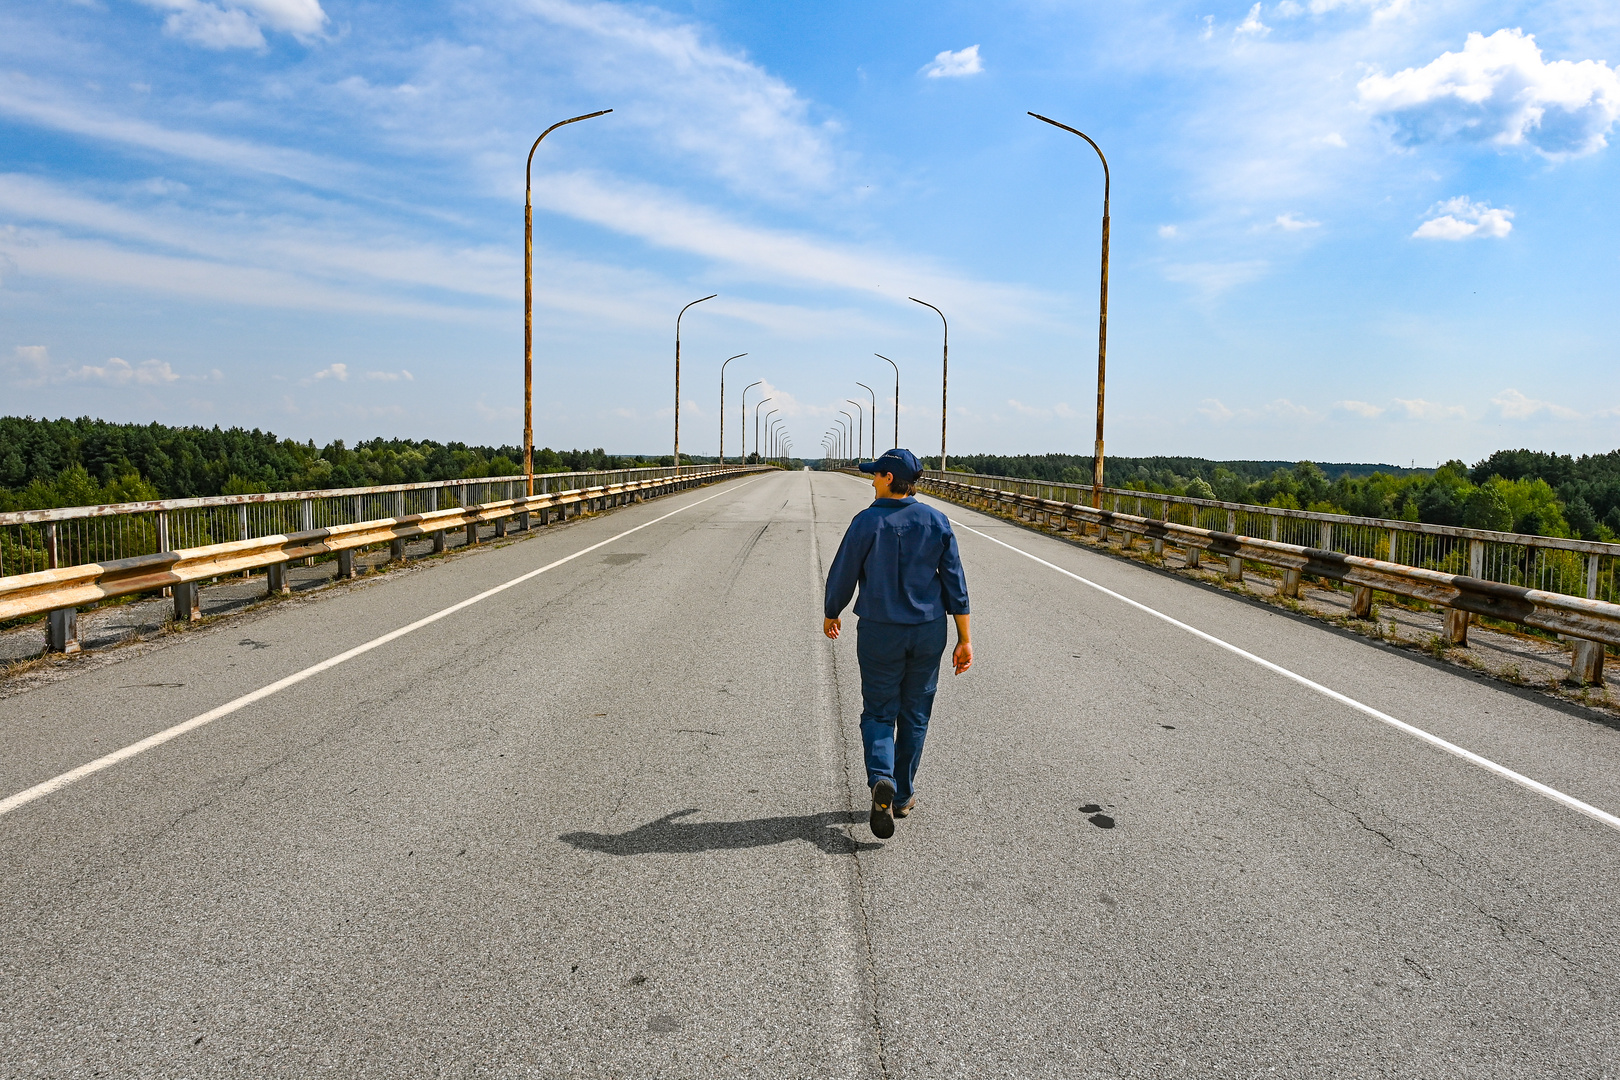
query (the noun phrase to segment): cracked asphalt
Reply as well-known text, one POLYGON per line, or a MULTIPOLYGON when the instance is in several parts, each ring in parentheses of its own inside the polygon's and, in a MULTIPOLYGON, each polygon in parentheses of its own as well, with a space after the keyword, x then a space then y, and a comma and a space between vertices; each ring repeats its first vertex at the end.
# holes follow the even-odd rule
MULTIPOLYGON (((0 1076, 889 1077, 1620 1077, 1619 833, 961 529, 974 613, 976 667, 943 679, 914 813, 885 844, 866 831, 854 642, 820 637, 820 575, 870 490, 844 475, 792 474, 742 480, 622 509, 424 569, 235 617, 0 700, 0 798, 19 791, 683 505, 691 508, 0 817, 0 1076)), ((1596 806, 1620 811, 1620 733, 1583 714, 1338 630, 953 506, 951 517, 1596 806)))

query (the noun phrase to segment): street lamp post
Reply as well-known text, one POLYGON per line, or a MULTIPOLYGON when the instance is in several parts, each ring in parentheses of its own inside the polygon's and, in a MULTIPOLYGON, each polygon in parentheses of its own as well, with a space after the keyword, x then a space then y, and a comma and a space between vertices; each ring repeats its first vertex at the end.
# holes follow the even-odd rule
POLYGON ((841 460, 847 460, 848 435, 850 430, 844 420, 834 417, 837 433, 837 444, 841 460))
POLYGON ((1081 137, 1096 151, 1104 169, 1105 183, 1101 238, 1101 256, 1096 429, 1092 493, 1092 506, 1100 509, 1104 472, 1104 418, 1110 227, 1110 215, 1109 211, 1111 180, 1106 158, 1098 145, 1088 136, 1078 130, 1044 116, 1030 112, 1032 117, 1081 137))
POLYGON ((723 468, 725 464, 724 451, 724 432, 725 422, 724 417, 725 375, 726 368, 732 360, 748 355, 744 353, 731 357, 723 363, 720 375, 720 404, 719 408, 720 428, 719 464, 723 468))
MULTIPOLYGON (((840 414, 844 416, 849 422, 846 432, 846 449, 852 446, 850 439, 854 436, 855 430, 855 421, 853 416, 846 411, 840 410, 840 414)), ((858 450, 848 456, 852 458, 858 453, 858 450)))
POLYGON ((876 438, 876 416, 875 393, 870 387, 857 381, 857 385, 867 390, 871 399, 870 406, 872 410, 873 422, 873 431, 870 437, 870 446, 872 458, 875 460, 877 456, 875 452, 876 438))
POLYGON ((608 109, 567 119, 545 129, 532 145, 526 163, 524 272, 525 280, 524 377, 524 466, 527 483, 527 494, 533 496, 533 446, 532 404, 533 394, 532 325, 533 321, 532 248, 532 161, 540 142, 553 131, 562 126, 604 115, 613 111, 608 109))
POLYGON ((944 335, 942 351, 942 401, 940 471, 944 472, 946 468, 946 436, 948 381, 948 323, 942 312, 935 306, 911 296, 909 299, 933 310, 941 317, 944 328, 944 335))
MULTIPOLYGON (((873 354, 889 362, 894 369, 895 375, 894 420, 894 446, 899 447, 898 430, 899 397, 900 378, 897 364, 891 359, 881 354, 873 354)), ((874 414, 874 426, 875 424, 875 412, 874 414)))
MULTIPOLYGON (((742 401, 740 415, 740 439, 742 450, 742 461, 746 464, 747 453, 746 444, 746 393, 754 387, 762 384, 765 380, 759 380, 745 387, 741 395, 742 401)), ((756 439, 756 454, 758 449, 756 439)))
POLYGON ((859 402, 854 399, 845 399, 848 403, 856 405, 857 429, 855 448, 857 458, 862 456, 865 440, 864 429, 865 403, 859 402))
MULTIPOLYGON (((760 409, 762 405, 774 399, 767 397, 756 403, 755 414, 755 455, 761 455, 762 451, 762 445, 760 441, 760 409)), ((777 410, 772 410, 773 414, 777 410)))
POLYGON ((680 468, 679 437, 681 363, 680 342, 680 330, 681 320, 686 310, 698 303, 714 298, 717 294, 710 295, 691 302, 683 307, 677 317, 675 341, 675 397, 673 462, 675 473, 678 477, 680 468))

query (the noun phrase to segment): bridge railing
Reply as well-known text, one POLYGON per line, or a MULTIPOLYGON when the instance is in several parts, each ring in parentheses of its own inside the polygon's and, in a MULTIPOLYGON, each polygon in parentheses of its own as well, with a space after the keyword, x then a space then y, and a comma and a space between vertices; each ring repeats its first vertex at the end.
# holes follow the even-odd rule
MULTIPOLYGON (((1101 502, 1105 510, 1210 530, 1445 572, 1503 584, 1620 603, 1620 544, 1428 524, 1410 521, 1329 514, 1104 487, 1101 502)), ((1061 484, 986 475, 929 470, 927 478, 1090 506, 1092 485, 1061 484)))
POLYGON ((375 544, 389 543, 391 561, 403 558, 407 541, 428 536, 436 552, 447 549, 446 532, 465 528, 467 544, 478 542, 480 528, 489 524, 498 538, 513 524, 527 530, 531 514, 539 514, 544 525, 556 514, 635 501, 739 474, 763 471, 769 466, 689 467, 536 475, 534 496, 523 494, 527 477, 482 478, 367 488, 278 493, 30 511, 0 515, 0 527, 36 530, 17 561, 46 561, 45 567, 0 576, 0 621, 49 612, 48 648, 77 652, 76 606, 110 598, 157 591, 173 592, 177 620, 199 618, 197 586, 207 579, 264 569, 270 594, 286 592, 286 565, 335 553, 340 577, 353 576, 353 551, 375 544), (76 528, 64 544, 63 524, 76 528))
MULTIPOLYGON (((322 489, 72 507, 0 513, 0 577, 241 540, 429 512, 449 507, 497 502, 526 493, 527 476, 519 475, 336 489, 322 489)), ((675 471, 670 466, 633 469, 534 474, 536 495, 667 476, 675 471)))
POLYGON ((1101 510, 1090 507, 1090 485, 1067 485, 931 470, 924 476, 923 489, 961 501, 1006 507, 1061 528, 1078 524, 1097 527, 1101 539, 1115 531, 1127 546, 1141 536, 1161 555, 1166 542, 1183 549, 1188 567, 1197 567, 1204 553, 1225 557, 1228 580, 1242 580, 1245 562, 1283 571, 1282 594, 1297 597, 1302 574, 1353 586, 1351 617, 1367 617, 1375 589, 1432 603, 1448 608, 1444 636, 1449 644, 1465 644, 1470 616, 1479 614, 1575 638, 1571 676, 1584 683, 1601 682, 1605 644, 1620 647, 1620 608, 1614 588, 1620 545, 1261 507, 1122 489, 1103 489, 1101 510))

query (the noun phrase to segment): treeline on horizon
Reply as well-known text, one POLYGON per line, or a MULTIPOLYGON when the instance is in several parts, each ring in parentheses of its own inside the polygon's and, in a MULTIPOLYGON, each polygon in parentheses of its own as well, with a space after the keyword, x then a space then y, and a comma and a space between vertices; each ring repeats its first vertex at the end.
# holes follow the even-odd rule
MULTIPOLYGON (((522 449, 515 445, 483 446, 426 440, 376 438, 350 447, 338 439, 322 447, 254 430, 113 423, 89 418, 48 420, 25 417, 0 417, 0 511, 233 494, 353 487, 522 474, 522 449)), ((557 451, 547 448, 534 451, 536 472, 605 470, 670 464, 670 459, 606 454, 603 449, 557 451)), ((683 462, 703 463, 713 459, 683 455, 683 462)))
MULTIPOLYGON (((1578 457, 1523 449, 1497 451, 1471 467, 1457 459, 1431 471, 1389 465, 1266 461, 1219 461, 1186 457, 1104 458, 1106 486, 1241 503, 1570 538, 1611 541, 1620 536, 1620 451, 1578 457)), ((1070 484, 1090 483, 1094 459, 1089 455, 953 455, 947 464, 954 470, 1070 484)), ((938 456, 925 463, 938 468, 938 456)))

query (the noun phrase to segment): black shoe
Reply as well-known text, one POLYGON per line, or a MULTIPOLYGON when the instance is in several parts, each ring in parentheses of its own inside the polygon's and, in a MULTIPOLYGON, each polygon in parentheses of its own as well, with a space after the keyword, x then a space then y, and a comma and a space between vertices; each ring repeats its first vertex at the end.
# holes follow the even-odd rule
POLYGON ((878 839, 887 839, 893 836, 895 828, 893 809, 895 798, 895 789, 891 780, 879 779, 872 787, 872 806, 869 824, 872 832, 878 839))

